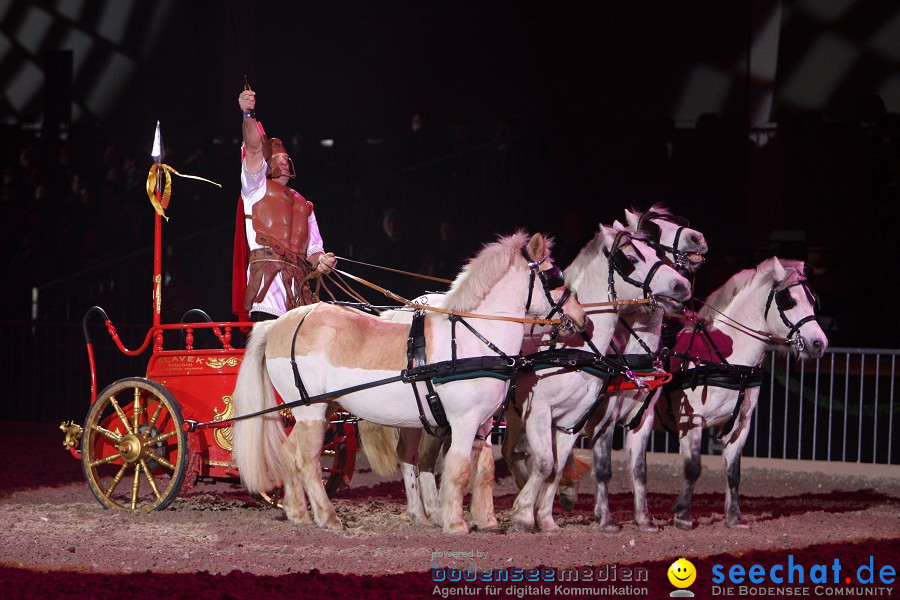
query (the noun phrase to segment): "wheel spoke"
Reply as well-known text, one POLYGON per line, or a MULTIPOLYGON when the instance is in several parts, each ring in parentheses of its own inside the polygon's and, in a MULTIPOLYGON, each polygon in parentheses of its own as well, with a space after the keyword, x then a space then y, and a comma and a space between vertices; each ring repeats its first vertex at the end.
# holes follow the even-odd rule
POLYGON ((140 465, 135 463, 134 468, 134 476, 132 484, 132 488, 131 509, 136 511, 137 507, 137 501, 139 488, 140 476, 140 465))
POLYGON ((91 429, 101 434, 116 443, 120 442, 122 436, 106 429, 98 425, 92 425, 91 429))
POLYGON ((154 428, 156 425, 160 415, 164 407, 162 402, 157 402, 157 406, 148 424, 150 429, 154 428))
POLYGON ((139 421, 141 413, 141 392, 140 388, 135 387, 134 390, 133 413, 132 416, 132 431, 138 432, 139 428, 139 421))
POLYGON ((114 408, 120 420, 126 429, 126 433, 134 433, 132 428, 129 420, 120 406, 114 394, 110 398, 110 403, 114 408))
POLYGON ((127 464, 123 464, 114 478, 110 486, 107 490, 105 494, 107 498, 110 497, 124 476, 128 466, 127 464))
POLYGON ((144 442, 142 446, 146 447, 160 443, 178 434, 177 429, 172 431, 163 433, 155 437, 144 442))
POLYGON ((117 453, 89 463, 89 468, 95 468, 112 462, 119 459, 123 459, 122 453, 117 453))
POLYGON ((141 467, 148 482, 151 487, 154 494, 157 499, 161 498, 161 493, 160 493, 154 477, 153 476, 146 462, 143 458, 140 462, 141 467))
POLYGON ((152 454, 152 460, 156 461, 161 465, 174 472, 176 468, 173 464, 164 457, 152 454))

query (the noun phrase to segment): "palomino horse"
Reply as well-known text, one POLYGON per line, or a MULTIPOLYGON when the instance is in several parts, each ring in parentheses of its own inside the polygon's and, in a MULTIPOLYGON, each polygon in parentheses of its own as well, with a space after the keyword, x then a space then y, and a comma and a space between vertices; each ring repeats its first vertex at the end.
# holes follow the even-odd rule
POLYGON ((828 342, 815 317, 814 295, 806 280, 803 262, 771 258, 750 269, 738 272, 709 297, 699 313, 700 320, 695 327, 682 330, 674 350, 672 369, 676 377, 656 406, 657 425, 678 433, 684 464, 684 488, 673 506, 675 527, 691 530, 693 523, 690 510, 693 487, 701 472, 700 451, 702 429, 711 429, 724 444, 723 454, 727 481, 725 500, 726 526, 747 528, 749 524, 740 514, 738 493, 741 455, 750 427, 762 383, 760 365, 770 342, 778 343, 780 348, 791 351, 802 359, 822 357, 828 342))
MULTIPOLYGON (((477 434, 485 435, 506 394, 507 382, 521 350, 523 317, 545 315, 552 309, 542 284, 549 285, 543 271, 551 269, 547 241, 539 233, 531 238, 520 232, 487 246, 461 271, 444 300, 443 309, 459 313, 475 313, 485 316, 476 329, 457 315, 427 313, 422 327, 426 358, 423 367, 447 375, 445 383, 430 379, 440 390, 439 404, 455 434, 445 460, 445 474, 441 492, 444 532, 464 533, 469 530, 463 518, 462 498, 469 478, 470 459, 473 453, 477 481, 493 480, 493 459, 489 445, 472 450, 477 434), (463 373, 455 367, 477 362, 483 366, 463 373)), ((405 386, 416 386, 419 395, 432 394, 422 384, 426 377, 413 378, 412 362, 420 362, 407 347, 412 334, 408 325, 386 321, 350 308, 321 303, 293 309, 275 321, 256 323, 247 346, 234 393, 234 404, 238 417, 276 406, 271 383, 283 398, 313 396, 347 390, 338 401, 347 410, 363 419, 396 427, 422 427, 427 418, 419 398, 405 386)), ((296 424, 287 440, 278 414, 235 422, 234 455, 244 483, 251 492, 265 492, 283 482, 285 490, 283 505, 289 521, 296 524, 310 523, 307 494, 316 525, 334 528, 342 526, 323 488, 319 456, 326 424, 327 404, 316 403, 292 408, 296 424)), ((492 488, 474 486, 471 510, 476 528, 496 528, 492 499, 484 494, 492 488)), ((430 422, 434 427, 435 404, 429 402, 430 422)))
MULTIPOLYGON (((398 464, 403 478, 407 500, 407 514, 416 524, 425 525, 430 523, 441 524, 440 502, 434 470, 441 451, 449 447, 451 440, 450 431, 442 431, 438 434, 422 436, 422 428, 398 428, 382 426, 368 421, 359 421, 358 428, 363 447, 373 471, 383 476, 396 476, 398 464)), ((410 324, 414 314, 409 308, 383 312, 381 319, 410 324)), ((415 298, 412 302, 416 305, 440 307, 445 300, 444 294, 432 293, 415 298)), ((568 299, 569 295, 563 288, 549 292, 555 307, 564 296, 568 299)), ((494 485, 492 480, 478 483, 482 485, 494 485)), ((482 443, 490 446, 492 440, 488 437, 482 443)), ((566 299, 566 311, 571 312, 566 299)))
MULTIPOLYGON (((518 416, 523 420, 528 449, 528 477, 513 505, 513 529, 532 530, 536 523, 543 532, 559 529, 552 516, 552 507, 559 480, 572 448, 587 420, 606 394, 606 388, 615 367, 603 356, 619 320, 619 306, 598 310, 589 310, 590 335, 565 340, 558 348, 532 355, 534 371, 521 376, 516 391, 516 404, 507 411, 507 425, 514 427, 518 416)), ((669 308, 678 309, 690 296, 690 283, 629 230, 616 223, 613 228, 600 226, 600 230, 579 254, 565 273, 566 284, 586 303, 615 299, 620 293, 630 297, 639 294, 669 308)), ((648 313, 647 305, 632 305, 637 312, 648 313)), ((538 350, 527 338, 523 351, 538 350)), ((504 440, 504 455, 510 460, 507 444, 504 440)))

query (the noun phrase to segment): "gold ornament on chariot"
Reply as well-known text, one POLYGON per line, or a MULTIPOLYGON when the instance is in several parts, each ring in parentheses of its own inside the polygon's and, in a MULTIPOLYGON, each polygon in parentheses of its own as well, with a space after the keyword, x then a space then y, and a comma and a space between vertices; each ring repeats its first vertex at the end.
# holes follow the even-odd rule
POLYGON ((226 366, 229 367, 234 367, 238 365, 239 361, 237 357, 233 357, 221 358, 213 357, 207 359, 206 362, 207 366, 216 369, 220 369, 226 366))
MULTIPOLYGON (((231 452, 233 449, 233 427, 227 427, 214 429, 214 438, 217 444, 224 450, 231 452)), ((228 420, 234 415, 234 410, 232 404, 232 397, 227 395, 222 397, 223 404, 225 405, 225 409, 220 414, 216 408, 213 409, 215 414, 213 421, 216 422, 228 420)))
POLYGON ((69 450, 78 445, 81 439, 83 431, 82 427, 76 424, 72 421, 69 421, 61 423, 60 428, 65 434, 65 438, 63 442, 64 447, 69 450))

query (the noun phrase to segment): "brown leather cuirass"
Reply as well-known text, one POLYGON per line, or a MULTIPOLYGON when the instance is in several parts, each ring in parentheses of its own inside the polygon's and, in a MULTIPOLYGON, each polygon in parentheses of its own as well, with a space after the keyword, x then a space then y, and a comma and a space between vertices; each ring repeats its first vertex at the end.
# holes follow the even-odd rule
POLYGON ((266 183, 266 195, 252 206, 252 225, 256 235, 256 242, 261 245, 270 247, 274 252, 286 258, 294 264, 300 264, 305 261, 308 236, 308 221, 312 208, 310 203, 297 192, 270 179, 266 183))

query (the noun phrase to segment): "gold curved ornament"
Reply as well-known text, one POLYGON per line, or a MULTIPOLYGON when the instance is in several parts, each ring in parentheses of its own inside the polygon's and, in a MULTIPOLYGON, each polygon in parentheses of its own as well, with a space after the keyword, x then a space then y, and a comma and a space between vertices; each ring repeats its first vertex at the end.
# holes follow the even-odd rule
POLYGON ((76 424, 72 421, 65 421, 67 422, 62 422, 59 428, 65 433, 65 437, 63 444, 66 450, 70 450, 79 444, 82 436, 83 430, 81 426, 76 424))
POLYGON ((206 360, 206 364, 210 367, 216 369, 220 369, 224 367, 234 367, 238 365, 239 361, 237 357, 226 357, 228 358, 211 357, 206 360))
MULTIPOLYGON (((231 452, 233 449, 233 427, 227 427, 214 429, 214 438, 217 444, 224 450, 231 452)), ((234 410, 232 404, 232 397, 227 395, 222 397, 223 404, 225 405, 225 409, 221 413, 215 408, 213 409, 215 414, 213 421, 218 422, 228 420, 234 415, 234 410)))

